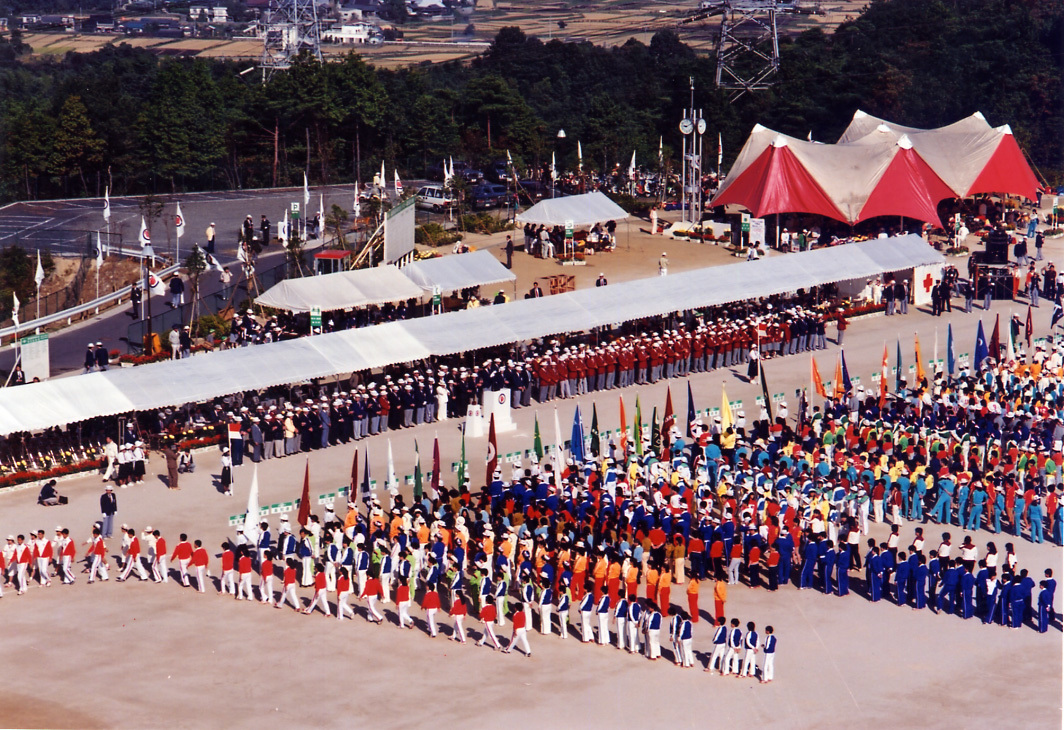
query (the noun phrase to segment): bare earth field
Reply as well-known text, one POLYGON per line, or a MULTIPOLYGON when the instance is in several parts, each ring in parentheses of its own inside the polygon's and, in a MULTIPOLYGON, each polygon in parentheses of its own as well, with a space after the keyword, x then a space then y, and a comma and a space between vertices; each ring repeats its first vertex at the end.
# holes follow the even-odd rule
MULTIPOLYGON (((353 49, 375 65, 392 68, 411 65, 469 59, 482 52, 502 27, 517 25, 526 33, 544 40, 585 41, 604 46, 619 46, 633 38, 648 44, 655 31, 674 30, 685 43, 702 52, 713 52, 719 30, 719 16, 681 24, 681 20, 696 14, 697 1, 677 2, 673 0, 590 0, 583 2, 540 3, 535 0, 512 0, 493 4, 484 0, 470 17, 418 20, 403 25, 404 41, 376 46, 323 45, 323 54, 340 55, 353 49), (473 25, 473 32, 466 34, 467 25, 473 25), (452 50, 441 44, 457 44, 452 50)), ((24 37, 37 54, 54 55, 69 52, 89 52, 110 43, 129 43, 134 46, 151 48, 168 55, 185 55, 256 60, 261 52, 261 42, 255 38, 237 40, 136 38, 111 36, 31 33, 24 37)), ((830 0, 820 4, 820 13, 815 15, 778 15, 778 23, 782 34, 797 33, 815 26, 833 28, 848 18, 856 16, 865 4, 864 0, 830 0)))
MULTIPOLYGON (((681 670, 666 659, 655 663, 616 650, 532 633, 533 659, 446 641, 426 637, 421 609, 413 608, 417 631, 397 630, 394 605, 385 606, 386 624, 367 624, 359 601, 356 621, 301 615, 217 595, 218 559, 212 559, 215 576, 203 596, 176 583, 114 582, 87 585, 80 572, 75 586, 31 587, 24 597, 5 590, 0 607, 7 631, 0 647, 0 663, 9 668, 0 689, 0 725, 12 727, 263 727, 346 727, 417 728, 457 725, 503 727, 527 724, 555 728, 626 727, 707 728, 724 724, 766 728, 1060 728, 1063 640, 1059 625, 1043 636, 1029 627, 1017 631, 866 600, 858 592, 844 599, 788 587, 776 592, 732 586, 726 614, 774 626, 780 643, 775 682, 769 685, 681 670)), ((214 483, 221 469, 217 451, 198 453, 196 474, 182 476, 180 492, 164 489, 160 456, 150 459, 146 484, 119 490, 117 524, 159 528, 172 548, 182 530, 217 554, 221 541, 232 534, 228 519, 245 511, 252 466, 239 467, 234 497, 221 496, 214 483)), ((909 362, 913 331, 919 333, 927 355, 937 334, 944 344, 946 320, 953 324, 959 352, 969 352, 979 316, 988 324, 1022 305, 1000 301, 989 312, 935 319, 913 308, 904 318, 873 317, 854 322, 846 337, 847 364, 864 381, 877 367, 883 344, 900 338, 909 362)), ((54 508, 36 507, 34 489, 0 492, 0 535, 64 525, 80 544, 98 515, 99 477, 84 477, 59 484, 71 504, 54 508)), ((601 270, 613 281, 653 275, 657 256, 666 249, 676 270, 732 262, 720 248, 649 238, 634 221, 617 250, 578 270, 578 287, 588 287, 601 270)), ((447 483, 462 443, 456 421, 393 432, 364 441, 376 480, 383 481, 390 438, 400 482, 413 471, 414 440, 427 460, 433 438, 439 437, 447 483)), ((646 413, 663 403, 668 385, 683 412, 685 380, 579 398, 586 424, 594 403, 604 430, 616 428, 618 395, 632 414, 637 393, 646 413)), ((262 506, 298 498, 306 459, 295 456, 263 463, 259 473, 262 506)), ((748 419, 754 417, 754 388, 726 369, 690 378, 697 409, 719 406, 723 383, 730 398, 744 400, 748 419)), ((349 443, 310 455, 311 495, 321 495, 347 485, 355 446, 349 443)), ((766 362, 771 391, 790 393, 809 382, 809 359, 800 355, 766 362)), ((1039 578, 1046 567, 1064 571, 1061 548, 1015 540, 1021 566, 1039 578)), ((517 430, 499 437, 501 454, 531 448, 534 408, 516 411, 517 430)), ((519 293, 559 266, 516 254, 519 293)), ((704 664, 711 630, 704 620, 695 626, 695 651, 704 664)), ((486 448, 485 439, 467 439, 467 452, 475 476, 486 448)), ((553 441, 553 403, 537 409, 546 442, 553 441)), ((1050 307, 1035 310, 1036 334, 1047 333, 1050 307)), ((575 403, 558 401, 559 420, 567 430, 575 403)), ((817 355, 821 371, 830 370, 837 346, 817 355)), ((1003 544, 1013 538, 978 532, 975 542, 1003 544)), ((1064 253, 1062 241, 1049 241, 1044 250, 1055 261, 1064 253)), ((501 235, 475 241, 497 253, 501 235)), ((702 587, 702 608, 712 605, 711 587, 702 587)), ((682 587, 673 587, 674 603, 684 600, 682 587)), ((943 528, 925 527, 932 542, 943 528)), ((886 531, 873 524, 873 535, 885 540, 886 531)), ((904 526, 903 541, 912 538, 912 525, 904 526)))

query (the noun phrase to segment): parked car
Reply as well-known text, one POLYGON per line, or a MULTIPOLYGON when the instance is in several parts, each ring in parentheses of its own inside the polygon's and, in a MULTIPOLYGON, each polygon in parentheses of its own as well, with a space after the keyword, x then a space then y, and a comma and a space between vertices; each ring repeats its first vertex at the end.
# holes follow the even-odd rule
POLYGON ((416 207, 423 209, 430 210, 434 212, 442 212, 453 206, 454 201, 444 189, 442 185, 427 185, 418 189, 416 196, 416 207))
POLYGON ((549 190, 541 182, 534 180, 521 180, 518 184, 518 198, 522 201, 534 203, 548 194, 549 190))
POLYGON ((486 178, 491 181, 497 183, 504 184, 511 181, 512 177, 509 165, 506 160, 497 160, 490 165, 486 173, 486 178))
MULTIPOLYGON (((460 161, 455 161, 453 164, 454 174, 461 177, 471 184, 475 184, 481 181, 484 176, 482 172, 473 168, 467 163, 460 161)), ((426 173, 429 180, 444 182, 444 170, 442 160, 441 163, 430 165, 427 169, 426 173)))
POLYGON ((506 187, 502 185, 487 183, 483 183, 474 187, 471 192, 469 198, 471 205, 474 209, 485 209, 504 206, 509 204, 510 200, 510 196, 506 187))

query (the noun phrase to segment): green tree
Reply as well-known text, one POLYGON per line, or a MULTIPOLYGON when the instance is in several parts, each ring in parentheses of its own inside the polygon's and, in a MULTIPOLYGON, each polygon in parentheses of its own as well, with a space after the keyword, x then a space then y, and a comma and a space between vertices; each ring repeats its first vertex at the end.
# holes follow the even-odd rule
POLYGON ((31 103, 13 105, 5 120, 4 129, 4 164, 7 174, 23 181, 25 188, 25 197, 31 199, 37 197, 38 179, 47 172, 51 153, 53 121, 40 107, 31 103))
POLYGON ((97 167, 103 160, 104 143, 96 134, 89 120, 85 106, 80 97, 75 95, 67 98, 60 112, 53 140, 50 165, 53 173, 65 177, 76 173, 81 181, 83 191, 88 194, 88 186, 85 176, 86 170, 97 167))

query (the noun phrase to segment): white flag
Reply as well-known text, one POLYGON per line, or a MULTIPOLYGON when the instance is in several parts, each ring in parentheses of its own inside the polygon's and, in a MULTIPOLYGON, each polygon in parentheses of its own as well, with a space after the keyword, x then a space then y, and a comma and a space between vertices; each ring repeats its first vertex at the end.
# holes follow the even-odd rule
POLYGON ((204 250, 196 243, 196 248, 204 258, 208 270, 212 269, 216 271, 221 272, 223 268, 218 259, 208 252, 204 250))
POLYGON ((304 172, 304 216, 309 211, 310 195, 307 176, 306 172, 304 172))
POLYGON ((395 193, 397 197, 401 197, 403 193, 403 186, 399 177, 397 167, 394 171, 394 183, 395 193))
POLYGON ((580 141, 578 139, 578 172, 582 174, 582 146, 580 141))
POLYGON ((20 302, 18 298, 16 293, 13 292, 13 317, 15 320, 17 325, 19 311, 20 309, 20 302))
POLYGON ((443 181, 445 186, 450 184, 450 173, 449 173, 446 159, 442 162, 443 174, 443 181))
POLYGON ((324 197, 323 193, 320 193, 319 198, 319 212, 320 222, 321 226, 324 226, 326 214, 324 206, 324 197))
POLYGON ((718 169, 720 168, 722 161, 723 150, 722 145, 722 138, 721 133, 718 133, 718 152, 717 159, 718 169))
POLYGON ((398 492, 398 483, 395 471, 392 448, 390 437, 387 442, 388 447, 387 460, 387 488, 389 492, 394 495, 398 492))
POLYGON ((382 163, 380 173, 380 184, 379 186, 382 196, 386 189, 387 183, 385 164, 382 159, 382 163))
POLYGON ((563 461, 563 445, 557 407, 554 407, 554 414, 555 441, 553 457, 555 474, 561 475, 564 466, 563 461))
POLYGON ((149 295, 161 295, 165 294, 167 290, 166 285, 155 273, 149 273, 148 278, 148 285, 149 295))
MULTIPOLYGON (((279 241, 282 245, 287 247, 289 226, 287 214, 284 214, 278 222, 278 237, 279 241)), ((245 260, 242 249, 238 250, 238 257, 241 261, 245 260)))
POLYGON ((253 545, 257 543, 258 535, 258 526, 260 517, 259 492, 257 474, 257 463, 253 470, 248 500, 247 512, 245 518, 244 524, 241 532, 248 540, 253 545))
POLYGON ((628 172, 630 179, 634 179, 636 175, 636 153, 634 149, 633 154, 630 163, 628 172))
POLYGON ((557 180, 557 175, 555 154, 552 150, 552 160, 550 169, 550 173, 552 182, 557 180))
POLYGON ((109 222, 111 215, 110 205, 109 200, 109 186, 105 190, 105 199, 104 204, 103 215, 105 222, 109 222))
POLYGON ((34 277, 37 289, 39 290, 45 278, 45 273, 41 261, 40 253, 38 248, 37 253, 37 260, 35 276, 34 277))
POLYGON ((176 209, 174 222, 175 220, 176 236, 179 238, 184 235, 185 221, 182 214, 180 203, 178 203, 176 209))
POLYGON ((97 231, 96 252, 96 264, 98 269, 102 266, 103 260, 103 252, 101 235, 99 231, 97 231))
POLYGON ((139 237, 139 242, 142 248, 151 243, 150 233, 146 224, 145 218, 142 215, 142 222, 139 237))

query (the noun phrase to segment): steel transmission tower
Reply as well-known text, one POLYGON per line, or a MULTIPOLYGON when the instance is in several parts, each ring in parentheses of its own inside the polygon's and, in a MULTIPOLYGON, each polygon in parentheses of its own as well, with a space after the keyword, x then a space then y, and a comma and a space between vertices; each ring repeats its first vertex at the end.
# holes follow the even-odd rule
POLYGON ((718 88, 734 90, 730 100, 735 101, 746 92, 767 89, 775 82, 773 78, 779 69, 779 53, 776 17, 779 10, 777 0, 721 0, 710 9, 703 4, 705 9, 721 12, 721 23, 717 49, 717 64, 715 82, 718 88))
POLYGON ((322 58, 320 43, 321 34, 314 0, 274 0, 266 18, 262 23, 263 49, 260 64, 263 70, 264 81, 277 71, 288 68, 291 64, 292 59, 304 51, 308 51, 320 62, 322 58))

